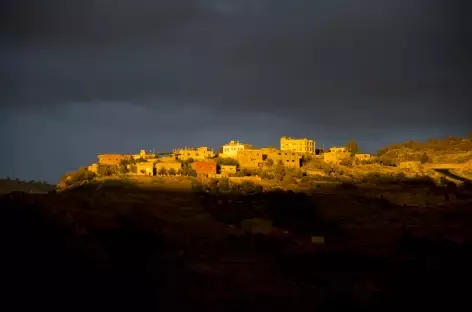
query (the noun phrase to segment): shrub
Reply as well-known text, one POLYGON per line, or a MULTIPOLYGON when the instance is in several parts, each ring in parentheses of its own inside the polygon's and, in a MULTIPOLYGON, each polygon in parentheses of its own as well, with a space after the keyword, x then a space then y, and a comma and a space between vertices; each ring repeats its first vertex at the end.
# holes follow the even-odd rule
POLYGON ((174 168, 172 168, 168 170, 168 174, 172 176, 175 176, 176 174, 176 172, 174 168))
POLYGON ((159 175, 166 175, 167 173, 167 172, 166 168, 163 167, 159 169, 158 172, 159 175))
POLYGON ((227 192, 231 190, 231 184, 228 178, 223 178, 217 182, 217 187, 219 191, 223 192, 227 192))
POLYGON ((207 189, 208 187, 211 190, 217 190, 218 186, 218 184, 219 180, 217 179, 211 179, 206 182, 207 189))
POLYGON ((237 160, 230 158, 217 158, 217 165, 228 165, 239 166, 239 162, 237 160))
POLYGON ((246 195, 254 194, 264 191, 262 186, 251 181, 244 181, 241 183, 232 183, 228 178, 224 178, 219 180, 215 179, 204 181, 198 181, 196 180, 192 181, 192 186, 193 190, 198 192, 221 193, 225 193, 229 192, 234 193, 240 193, 246 195))
POLYGON ((304 176, 301 178, 301 182, 304 183, 309 183, 310 181, 310 177, 308 176, 304 176))
POLYGON ((283 182, 289 184, 294 183, 295 179, 294 175, 291 173, 289 173, 285 175, 282 180, 283 182))
POLYGON ((118 172, 119 170, 118 166, 106 165, 99 165, 97 170, 99 175, 106 176, 110 176, 118 172))
POLYGON ((244 181, 240 184, 239 185, 239 192, 243 194, 248 195, 259 193, 263 191, 263 187, 262 186, 251 181, 244 181))
POLYGON ((277 181, 282 181, 284 177, 286 174, 286 168, 281 164, 277 164, 274 171, 274 179, 277 181))
POLYGON ((67 185, 71 185, 80 183, 84 181, 92 181, 96 176, 96 174, 88 170, 87 167, 82 167, 77 170, 69 174, 67 174, 61 178, 61 182, 63 182, 67 185), (70 176, 70 179, 67 178, 70 176))
POLYGON ((353 160, 349 158, 345 159, 343 159, 340 163, 340 165, 344 166, 348 166, 348 167, 352 166, 353 160))
POLYGON ((430 157, 425 153, 423 153, 420 158, 421 163, 423 164, 428 162, 429 160, 430 162, 430 157))
POLYGON ((120 174, 124 174, 128 173, 128 169, 127 169, 126 165, 121 165, 118 167, 118 171, 120 174))
POLYGON ((269 167, 269 168, 274 166, 274 162, 273 159, 267 159, 265 162, 265 166, 269 167))
POLYGON ((352 140, 346 144, 346 146, 351 153, 352 156, 361 152, 361 151, 356 141, 352 140))
POLYGON ((338 175, 343 175, 345 172, 343 168, 338 167, 333 169, 334 170, 333 172, 338 175))

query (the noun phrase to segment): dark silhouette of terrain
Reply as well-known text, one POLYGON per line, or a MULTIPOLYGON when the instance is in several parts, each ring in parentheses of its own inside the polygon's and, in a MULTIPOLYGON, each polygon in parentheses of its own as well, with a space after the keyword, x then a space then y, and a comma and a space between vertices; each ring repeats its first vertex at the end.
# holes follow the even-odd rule
MULTIPOLYGON (((472 246, 469 239, 467 218, 471 215, 465 208, 449 209, 447 219, 462 223, 453 225, 463 240, 456 242, 435 235, 427 226, 420 236, 406 226, 397 229, 398 235, 381 245, 373 245, 367 237, 349 248, 342 244, 337 247, 338 241, 355 242, 354 230, 338 226, 336 220, 327 218, 321 211, 321 198, 290 192, 280 192, 247 196, 207 194, 154 189, 147 190, 129 185, 115 185, 106 187, 82 187, 61 193, 39 194, 14 193, 0 197, 1 215, 3 306, 20 310, 44 308, 50 311, 108 310, 139 311, 169 310, 238 311, 266 310, 277 311, 337 311, 355 308, 371 311, 397 311, 404 308, 464 310, 470 307, 466 286, 471 277, 472 246), (272 219, 275 225, 300 235, 326 235, 326 249, 318 252, 291 252, 276 240, 242 238, 237 242, 227 239, 228 224, 235 224, 248 217, 262 217, 272 219)), ((391 206, 382 209, 382 201, 365 201, 361 204, 370 209, 397 211, 399 215, 405 215, 408 208, 391 206)), ((341 194, 326 199, 335 210, 352 209, 341 194)), ((369 229, 368 236, 387 237, 384 227, 369 229)), ((430 212, 422 214, 425 219, 430 212)))

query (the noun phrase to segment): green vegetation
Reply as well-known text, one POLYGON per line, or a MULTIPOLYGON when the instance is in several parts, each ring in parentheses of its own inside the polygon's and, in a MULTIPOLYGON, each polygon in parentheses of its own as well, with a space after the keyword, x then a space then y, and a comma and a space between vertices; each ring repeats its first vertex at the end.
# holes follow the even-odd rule
POLYGON ((196 177, 197 175, 196 171, 192 168, 191 164, 193 161, 193 159, 190 159, 186 161, 182 161, 182 169, 180 170, 180 174, 186 176, 196 177))
POLYGON ((246 195, 251 195, 263 192, 263 187, 260 185, 250 181, 244 181, 240 183, 233 182, 226 178, 220 179, 211 179, 205 182, 196 180, 192 180, 192 189, 197 192, 216 193, 234 193, 246 195))
POLYGON ((352 140, 348 142, 345 147, 351 152, 351 156, 355 156, 356 154, 361 153, 361 151, 356 141, 352 140))
POLYGON ((329 174, 333 172, 333 166, 329 164, 328 164, 321 159, 317 158, 311 158, 304 166, 304 168, 310 170, 318 170, 322 171, 326 174, 329 174))
POLYGON ((97 175, 93 172, 89 171, 87 167, 82 167, 77 170, 69 173, 65 175, 61 178, 60 182, 63 183, 67 186, 71 186, 77 184, 79 184, 86 181, 89 182, 93 180, 97 175))
POLYGON ((426 163, 430 160, 429 156, 425 153, 424 153, 420 156, 420 160, 422 164, 426 163))
POLYGON ((449 162, 458 163, 465 162, 472 159, 470 152, 472 151, 472 139, 468 137, 463 138, 450 136, 442 139, 431 138, 425 142, 417 141, 408 141, 391 145, 383 148, 378 151, 377 154, 382 162, 407 161, 421 161, 422 163, 431 162, 449 162))
POLYGON ((38 192, 42 193, 43 192, 47 192, 52 190, 56 187, 44 181, 37 181, 33 180, 27 181, 22 181, 18 178, 14 179, 8 177, 5 179, 0 179, 0 194, 5 194, 16 191, 27 192, 31 192, 35 193, 38 192))
POLYGON ((159 169, 157 173, 159 175, 167 175, 167 169, 163 167, 159 169))
POLYGON ((230 158, 217 158, 216 161, 218 166, 225 165, 234 166, 238 166, 239 168, 239 162, 237 160, 230 158))
POLYGON ((98 168, 98 175, 105 176, 110 176, 119 172, 122 170, 123 170, 123 166, 102 165, 99 165, 98 168))

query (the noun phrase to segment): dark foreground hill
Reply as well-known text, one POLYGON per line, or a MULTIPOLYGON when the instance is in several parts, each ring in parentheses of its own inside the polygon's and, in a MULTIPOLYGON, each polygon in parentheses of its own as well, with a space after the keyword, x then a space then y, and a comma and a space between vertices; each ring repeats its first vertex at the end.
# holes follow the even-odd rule
POLYGON ((52 190, 56 187, 45 182, 37 181, 23 181, 16 179, 0 179, 0 194, 7 194, 16 191, 20 191, 30 193, 46 193, 52 190))
MULTIPOLYGON (((449 207, 448 221, 444 219, 443 228, 454 228, 461 239, 454 242, 427 230, 420 235, 404 226, 387 230, 385 226, 356 226, 344 220, 341 228, 336 226, 337 218, 326 220, 321 208, 329 203, 333 210, 357 209, 350 206, 349 194, 317 196, 289 193, 226 197, 221 195, 200 194, 181 190, 144 189, 131 185, 96 186, 92 185, 56 194, 34 194, 14 193, 0 198, 2 259, 1 275, 3 310, 45 309, 49 311, 78 311, 89 310, 118 311, 192 310, 211 311, 337 311, 355 308, 371 311, 396 311, 407 308, 456 310, 470 308, 467 284, 470 280, 471 246, 467 231, 467 211, 460 207, 449 207), (313 227, 324 228, 327 250, 300 252, 275 239, 241 237, 229 239, 228 224, 253 216, 277 219, 277 223, 298 235, 304 235, 313 227), (358 239, 357 244, 341 244, 358 239)), ((382 201, 359 200, 366 209, 398 211, 399 219, 408 214, 406 208, 387 206, 382 201)), ((429 212, 423 212, 422 218, 433 218, 429 212)))

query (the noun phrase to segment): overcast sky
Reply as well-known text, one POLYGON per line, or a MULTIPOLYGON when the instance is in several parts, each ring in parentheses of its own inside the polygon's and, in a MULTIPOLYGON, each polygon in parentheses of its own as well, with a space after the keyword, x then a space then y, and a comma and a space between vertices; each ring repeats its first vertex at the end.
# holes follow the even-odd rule
POLYGON ((372 152, 385 145, 406 140, 465 134, 472 129, 472 81, 470 5, 468 0, 195 0, 5 0, 0 3, 1 133, 0 177, 7 176, 56 182, 64 172, 95 161, 97 153, 135 153, 141 148, 167 151, 180 146, 207 145, 215 148, 234 138, 258 146, 278 145, 280 135, 311 137, 321 146, 341 145, 352 139, 356 139, 364 150, 372 152))

